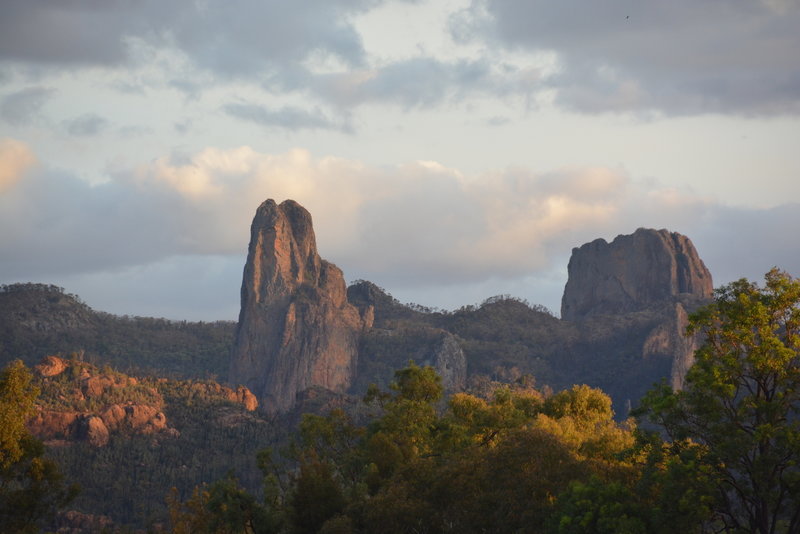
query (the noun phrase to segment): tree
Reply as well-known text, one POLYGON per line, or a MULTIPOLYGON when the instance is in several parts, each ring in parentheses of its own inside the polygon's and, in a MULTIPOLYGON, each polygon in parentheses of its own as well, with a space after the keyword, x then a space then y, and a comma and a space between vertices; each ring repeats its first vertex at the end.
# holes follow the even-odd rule
POLYGON ((0 374, 0 522, 5 532, 38 532, 41 524, 53 518, 56 511, 72 500, 77 492, 77 487, 64 488, 62 476, 53 460, 43 458, 44 448, 41 442, 30 435, 24 424, 33 412, 35 400, 40 391, 32 384, 32 375, 20 360, 16 360, 8 365, 0 374))
POLYGON ((717 521, 727 531, 763 533, 800 533, 800 370, 800 281, 775 268, 766 274, 764 288, 743 279, 716 290, 714 302, 691 316, 689 332, 702 332, 706 341, 696 353, 696 362, 687 374, 683 391, 673 392, 665 384, 649 392, 642 404, 642 412, 652 421, 662 426, 674 443, 690 439, 704 450, 695 467, 711 478, 716 491, 714 509, 717 521))

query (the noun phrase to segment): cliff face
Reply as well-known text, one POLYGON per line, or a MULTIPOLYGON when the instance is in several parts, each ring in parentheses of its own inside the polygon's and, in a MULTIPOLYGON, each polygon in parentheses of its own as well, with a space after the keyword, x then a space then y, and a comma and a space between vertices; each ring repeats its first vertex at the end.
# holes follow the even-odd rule
POLYGON ((669 367, 669 381, 674 389, 681 389, 686 372, 694 361, 694 352, 699 346, 699 338, 685 336, 689 313, 713 297, 712 278, 690 240, 681 234, 641 228, 631 235, 618 236, 611 244, 599 239, 574 249, 568 268, 569 276, 562 301, 562 320, 581 322, 596 317, 628 317, 625 321, 626 327, 632 331, 646 324, 649 315, 656 314, 659 318, 655 327, 646 327, 642 345, 640 367, 669 367))
POLYGON ((570 321, 579 321, 594 315, 618 314, 639 311, 658 305, 679 300, 699 301, 711 298, 713 290, 711 275, 699 257, 691 241, 681 234, 641 228, 631 235, 618 236, 611 244, 601 238, 574 249, 568 267, 568 279, 562 300, 561 318, 570 321))
POLYGON ((339 392, 345 391, 351 384, 356 365, 359 334, 369 324, 347 300, 345 282, 341 271, 334 265, 321 259, 317 252, 311 216, 302 206, 290 199, 278 205, 272 200, 267 200, 259 207, 253 220, 247 261, 245 265, 241 293, 241 309, 230 369, 230 382, 245 385, 256 394, 264 408, 271 412, 285 412, 293 407, 298 393, 315 386, 339 392))

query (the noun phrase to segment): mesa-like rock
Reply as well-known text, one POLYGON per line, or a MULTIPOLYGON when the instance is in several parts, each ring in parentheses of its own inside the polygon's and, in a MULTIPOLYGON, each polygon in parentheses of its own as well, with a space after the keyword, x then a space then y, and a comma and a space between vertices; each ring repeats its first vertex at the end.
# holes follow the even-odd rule
POLYGON ((244 269, 241 293, 241 308, 230 368, 230 383, 244 385, 258 397, 260 405, 268 412, 285 412, 293 407, 298 393, 315 386, 338 392, 345 392, 352 382, 357 363, 359 335, 368 324, 355 307, 348 303, 344 278, 341 269, 319 257, 311 216, 306 209, 290 199, 279 204, 270 199, 260 205, 253 219, 247 260, 244 269))
POLYGON ((712 277, 689 238, 678 233, 661 230, 639 228, 633 234, 617 236, 611 243, 598 239, 574 249, 568 267, 568 280, 563 294, 561 312, 563 320, 581 322, 592 320, 612 330, 627 331, 632 340, 641 339, 641 357, 636 365, 645 376, 667 378, 674 389, 681 389, 687 371, 694 361, 694 353, 700 345, 699 337, 685 335, 690 312, 709 301, 713 295, 712 277))
POLYGON ((570 321, 579 321, 594 315, 609 315, 640 311, 654 306, 683 299, 693 303, 711 298, 713 291, 711 274, 703 263, 690 239, 675 232, 640 228, 630 235, 618 235, 611 243, 598 239, 573 250, 568 266, 568 279, 562 299, 561 318, 570 321))

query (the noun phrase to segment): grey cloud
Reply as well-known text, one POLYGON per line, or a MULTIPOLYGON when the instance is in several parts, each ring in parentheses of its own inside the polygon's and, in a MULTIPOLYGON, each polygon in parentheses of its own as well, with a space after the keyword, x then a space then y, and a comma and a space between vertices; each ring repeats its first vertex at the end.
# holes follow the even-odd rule
POLYGON ((318 108, 311 112, 296 107, 286 106, 274 109, 249 103, 231 103, 222 107, 223 111, 230 116, 258 124, 262 126, 283 128, 291 130, 311 129, 334 130, 349 132, 352 128, 345 122, 337 122, 327 118, 318 108))
POLYGON ((458 99, 469 93, 484 92, 494 92, 500 89, 498 82, 492 75, 489 63, 483 60, 466 60, 446 62, 426 57, 419 57, 396 62, 374 70, 323 76, 319 76, 314 82, 316 91, 322 96, 341 106, 350 107, 372 101, 392 102, 407 108, 425 108, 440 104, 449 99, 458 99))
POLYGON ((792 275, 800 277, 800 250, 787 240, 793 229, 800 226, 800 204, 787 204, 769 209, 752 209, 721 206, 713 210, 706 218, 703 225, 699 225, 693 230, 695 244, 713 275, 715 286, 745 277, 753 281, 763 281, 763 275, 774 266, 789 271, 792 275))
POLYGON ((496 127, 505 125, 511 122, 508 117, 498 116, 493 116, 488 118, 483 121, 487 126, 496 127))
POLYGON ((119 127, 116 131, 119 135, 123 137, 128 138, 139 137, 152 134, 153 133, 153 129, 147 126, 137 125, 127 125, 119 127))
POLYGON ((46 102, 55 92, 53 89, 41 87, 29 87, 5 96, 0 101, 0 116, 9 123, 15 125, 20 125, 28 122, 38 115, 39 111, 46 102))
POLYGON ((105 130, 109 124, 109 120, 94 114, 86 114, 63 122, 63 124, 70 135, 81 137, 95 136, 105 130))
POLYGON ((114 182, 93 187, 68 174, 41 170, 27 176, 0 198, 0 256, 0 272, 11 278, 30 278, 101 270, 148 263, 172 253, 176 248, 174 232, 168 231, 182 215, 181 206, 170 205, 169 198, 154 196, 114 182))
POLYGON ((146 31, 145 21, 134 10, 134 4, 116 0, 106 2, 86 1, 52 2, 32 2, 25 0, 6 0, 3 4, 3 15, 0 19, 0 58, 21 61, 52 63, 114 64, 122 62, 129 56, 125 37, 146 31))
POLYGON ((169 28, 170 35, 177 46, 199 64, 216 72, 247 77, 269 74, 276 66, 304 60, 311 52, 319 51, 331 54, 351 64, 362 62, 364 52, 360 38, 347 19, 348 15, 361 11, 377 2, 335 1, 293 2, 249 0, 232 6, 229 2, 215 1, 205 3, 202 9, 189 10, 188 17, 169 28))
POLYGON ((109 87, 122 94, 135 95, 144 95, 147 93, 145 84, 137 80, 133 81, 124 79, 118 79, 109 83, 109 87))
POLYGON ((280 0, 246 0, 233 4, 219 0, 203 2, 142 0, 134 3, 121 0, 98 2, 91 0, 73 0, 69 2, 31 2, 27 0, 8 0, 3 7, 3 16, 0 20, 0 59, 57 64, 124 65, 134 61, 135 46, 173 47, 186 55, 194 64, 221 74, 256 79, 273 74, 285 66, 302 61, 313 51, 330 54, 352 65, 362 63, 364 52, 360 38, 349 20, 350 16, 381 3, 376 0, 319 0, 308 2, 284 2, 280 0))
POLYGON ((165 317, 176 320, 236 320, 239 310, 239 288, 241 284, 242 268, 246 259, 246 252, 239 255, 223 256, 173 256, 140 267, 110 270, 98 273, 85 273, 47 278, 46 282, 67 288, 69 292, 77 294, 88 304, 95 309, 118 314, 165 317))
MULTIPOLYGON (((430 107, 474 93, 496 95, 530 91, 530 76, 507 70, 496 76, 488 60, 442 61, 428 56, 407 59, 372 68, 352 17, 389 0, 318 0, 306 2, 284 2, 280 0, 245 0, 232 4, 221 0, 160 2, 156 0, 142 0, 136 3, 114 0, 99 5, 93 0, 73 0, 61 3, 11 0, 0 24, 0 59, 52 66, 81 64, 130 67, 154 58, 179 65, 176 72, 170 72, 168 84, 194 100, 212 83, 227 80, 246 80, 274 93, 299 92, 346 109, 368 102, 389 102, 408 108, 430 107), (333 75, 316 73, 305 64, 306 59, 332 58, 343 65, 342 73, 333 75)), ((124 79, 112 82, 112 86, 124 93, 144 92, 141 81, 124 79)))
POLYGON ((189 118, 174 123, 173 126, 176 132, 180 134, 184 134, 188 133, 191 129, 193 124, 193 120, 189 118))
POLYGON ((657 110, 672 114, 690 114, 716 112, 765 115, 800 112, 800 31, 800 4, 787 2, 778 10, 775 2, 734 2, 679 0, 671 2, 635 2, 620 0, 599 3, 570 0, 555 3, 542 0, 479 0, 468 10, 455 15, 451 25, 453 35, 462 41, 486 39, 511 49, 557 52, 563 68, 550 79, 560 105, 586 112, 657 110))

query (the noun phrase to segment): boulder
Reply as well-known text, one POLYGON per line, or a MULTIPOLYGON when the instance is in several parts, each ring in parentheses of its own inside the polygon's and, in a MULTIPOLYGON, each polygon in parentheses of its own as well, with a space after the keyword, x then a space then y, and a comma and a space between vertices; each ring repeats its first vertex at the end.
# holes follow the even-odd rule
POLYGON ((41 439, 46 439, 62 438, 69 439, 74 436, 76 429, 76 425, 81 414, 75 411, 60 411, 39 409, 35 416, 27 422, 27 427, 31 433, 41 439))
POLYGON ((42 377, 52 377, 57 376, 64 372, 69 366, 68 362, 61 358, 51 355, 43 358, 41 362, 34 367, 35 371, 42 377))
POLYGON ((114 386, 115 382, 112 378, 105 375, 99 375, 95 376, 89 376, 82 381, 82 392, 85 398, 96 398, 102 396, 107 389, 114 386))
POLYGON ((113 431, 120 428, 125 420, 126 416, 126 411, 123 405, 115 404, 107 407, 102 410, 99 415, 108 429, 113 431))
POLYGON ((109 438, 109 431, 100 417, 95 415, 92 415, 85 419, 84 423, 85 427, 85 436, 90 445, 94 447, 103 447, 108 444, 109 438))
POLYGON ((249 389, 244 386, 239 385, 235 391, 236 397, 236 401, 243 405, 247 411, 255 411, 258 407, 258 401, 256 397, 249 389))

